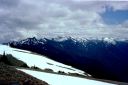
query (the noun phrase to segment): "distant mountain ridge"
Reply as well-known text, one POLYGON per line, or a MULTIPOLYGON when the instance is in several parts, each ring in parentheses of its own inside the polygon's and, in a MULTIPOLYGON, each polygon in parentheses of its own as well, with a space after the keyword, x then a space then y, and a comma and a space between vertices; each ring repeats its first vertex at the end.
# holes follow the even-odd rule
POLYGON ((94 77, 100 78, 109 79, 127 82, 128 80, 127 76, 128 76, 128 53, 128 40, 116 40, 111 38, 95 39, 75 39, 71 37, 64 38, 62 37, 47 39, 49 38, 37 39, 34 37, 32 38, 28 38, 24 40, 18 41, 9 42, 8 44, 12 47, 18 48, 26 50, 29 50, 40 54, 45 55, 50 58, 54 60, 58 61, 62 63, 67 64, 82 70, 90 74, 94 77))

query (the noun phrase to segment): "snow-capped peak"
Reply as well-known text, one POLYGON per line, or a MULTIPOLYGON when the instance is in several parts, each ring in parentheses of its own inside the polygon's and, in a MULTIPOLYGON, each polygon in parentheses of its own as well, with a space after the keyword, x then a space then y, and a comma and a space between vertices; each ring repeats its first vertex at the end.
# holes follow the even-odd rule
POLYGON ((55 38, 51 38, 54 40, 59 42, 69 39, 66 37, 61 37, 59 36, 55 38))
POLYGON ((103 39, 105 42, 110 43, 115 45, 116 43, 116 41, 112 38, 107 38, 107 37, 103 39))

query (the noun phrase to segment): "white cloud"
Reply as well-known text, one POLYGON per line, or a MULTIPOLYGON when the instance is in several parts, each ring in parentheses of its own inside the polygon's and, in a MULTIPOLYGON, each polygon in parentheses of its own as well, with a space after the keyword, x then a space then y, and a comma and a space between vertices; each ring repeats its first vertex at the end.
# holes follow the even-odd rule
POLYGON ((4 32, 3 33, 4 34, 0 34, 1 36, 0 38, 3 42, 3 37, 7 37, 4 35, 7 34, 6 31, 9 31, 10 35, 12 36, 11 39, 20 38, 25 38, 35 36, 40 37, 44 36, 62 35, 82 36, 89 37, 104 37, 109 36, 113 37, 120 36, 124 37, 125 34, 124 33, 125 29, 114 29, 117 27, 123 28, 128 26, 126 24, 117 26, 109 26, 103 22, 102 18, 99 14, 105 12, 106 8, 106 6, 109 6, 114 8, 114 10, 127 10, 128 2, 122 2, 98 1, 93 1, 95 2, 88 1, 84 1, 78 0, 80 1, 68 0, 52 0, 54 1, 48 0, 16 0, 18 1, 13 0, 10 4, 10 1, 9 0, 2 2, 1 2, 0 7, 0 20, 1 18, 0 25, 0 31, 4 32), (112 32, 116 33, 117 34, 112 34, 112 32), (4 31, 3 30, 4 27, 4 31))

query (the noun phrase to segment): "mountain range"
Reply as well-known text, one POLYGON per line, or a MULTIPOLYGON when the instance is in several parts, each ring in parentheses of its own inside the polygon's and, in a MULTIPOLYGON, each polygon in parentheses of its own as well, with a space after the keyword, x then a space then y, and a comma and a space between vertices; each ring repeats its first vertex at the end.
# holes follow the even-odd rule
POLYGON ((94 39, 77 39, 70 37, 64 37, 50 38, 46 38, 38 39, 34 37, 32 38, 28 38, 23 40, 6 43, 7 44, 12 47, 30 51, 43 55, 47 56, 47 57, 57 61, 74 67, 84 71, 91 75, 95 78, 97 78, 113 80, 125 82, 127 82, 128 80, 127 75, 128 77, 128 40, 118 40, 110 38, 94 39))

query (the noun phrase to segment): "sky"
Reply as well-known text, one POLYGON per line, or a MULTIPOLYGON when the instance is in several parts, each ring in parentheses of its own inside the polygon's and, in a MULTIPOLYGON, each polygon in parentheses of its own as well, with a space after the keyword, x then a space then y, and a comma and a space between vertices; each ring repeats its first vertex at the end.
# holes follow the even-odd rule
POLYGON ((68 36, 76 37, 89 38, 100 38, 107 37, 124 39, 128 38, 128 1, 122 1, 118 0, 118 1, 115 0, 111 1, 105 0, 103 1, 99 0, 95 1, 91 0, 90 1, 84 0, 0 0, 0 42, 5 42, 24 39, 30 37, 35 37, 40 38, 47 37, 68 36))

